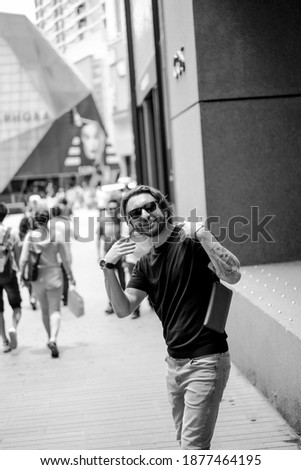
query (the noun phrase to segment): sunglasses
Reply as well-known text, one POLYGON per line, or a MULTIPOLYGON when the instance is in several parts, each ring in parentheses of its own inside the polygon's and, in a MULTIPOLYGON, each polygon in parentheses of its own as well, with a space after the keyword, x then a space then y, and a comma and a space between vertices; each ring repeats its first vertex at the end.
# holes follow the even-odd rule
POLYGON ((154 201, 152 201, 139 208, 136 208, 128 212, 128 216, 132 219, 138 219, 140 216, 141 218, 142 210, 144 210, 150 214, 150 213, 155 211, 157 208, 157 203, 154 201))

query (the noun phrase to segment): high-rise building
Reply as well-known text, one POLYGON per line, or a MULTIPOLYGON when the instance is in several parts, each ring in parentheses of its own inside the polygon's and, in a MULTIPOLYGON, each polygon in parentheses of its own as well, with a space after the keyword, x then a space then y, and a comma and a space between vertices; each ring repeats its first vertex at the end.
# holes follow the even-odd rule
POLYGON ((53 46, 75 65, 90 87, 97 106, 102 116, 108 134, 107 151, 107 162, 113 171, 109 177, 114 179, 121 166, 121 175, 134 174, 133 165, 133 142, 130 115, 130 98, 127 68, 123 4, 123 0, 35 0, 36 25, 53 46))
POLYGON ((101 31, 105 33, 107 24, 106 11, 106 0, 35 0, 35 4, 36 24, 50 42, 55 43, 58 49, 65 53, 71 47, 87 39, 92 35, 101 31))

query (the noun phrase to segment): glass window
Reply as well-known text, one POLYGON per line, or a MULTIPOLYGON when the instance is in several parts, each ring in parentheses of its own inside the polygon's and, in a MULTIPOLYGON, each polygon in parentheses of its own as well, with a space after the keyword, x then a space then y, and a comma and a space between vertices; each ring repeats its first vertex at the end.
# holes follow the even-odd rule
POLYGON ((87 21, 85 17, 83 18, 81 18, 78 22, 78 27, 79 29, 85 27, 87 23, 87 21))
POLYGON ((132 25, 133 29, 134 51, 136 79, 138 83, 142 79, 149 64, 155 56, 155 49, 154 40, 153 25, 152 0, 131 0, 132 14, 132 25))
POLYGON ((76 9, 78 15, 79 15, 85 11, 85 4, 80 4, 76 9))

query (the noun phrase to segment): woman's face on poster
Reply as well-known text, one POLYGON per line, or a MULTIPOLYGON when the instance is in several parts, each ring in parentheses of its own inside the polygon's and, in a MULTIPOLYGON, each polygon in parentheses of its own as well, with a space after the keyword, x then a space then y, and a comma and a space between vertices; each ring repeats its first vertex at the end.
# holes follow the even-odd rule
POLYGON ((83 149, 85 155, 89 160, 100 161, 103 148, 102 141, 102 136, 101 129, 98 123, 96 121, 83 125, 81 132, 81 137, 83 149))

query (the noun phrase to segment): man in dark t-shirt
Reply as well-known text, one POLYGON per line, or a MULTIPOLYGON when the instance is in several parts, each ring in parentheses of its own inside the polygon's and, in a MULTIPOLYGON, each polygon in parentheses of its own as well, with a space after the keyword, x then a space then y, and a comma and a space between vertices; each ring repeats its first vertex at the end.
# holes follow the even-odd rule
POLYGON ((167 345, 167 388, 178 439, 182 449, 209 449, 218 413, 219 405, 230 373, 230 359, 225 331, 221 334, 203 326, 209 302, 213 284, 218 278, 233 285, 240 280, 239 262, 236 257, 221 245, 204 226, 201 222, 176 225, 172 222, 172 211, 169 203, 161 192, 148 186, 138 186, 126 194, 121 203, 121 210, 133 232, 149 238, 152 243, 152 249, 137 262, 125 291, 121 287, 114 273, 114 267, 120 258, 133 252, 136 246, 133 237, 121 239, 114 244, 100 263, 104 273, 107 292, 117 316, 121 318, 128 316, 142 301, 148 295, 162 324, 164 337, 167 345))

